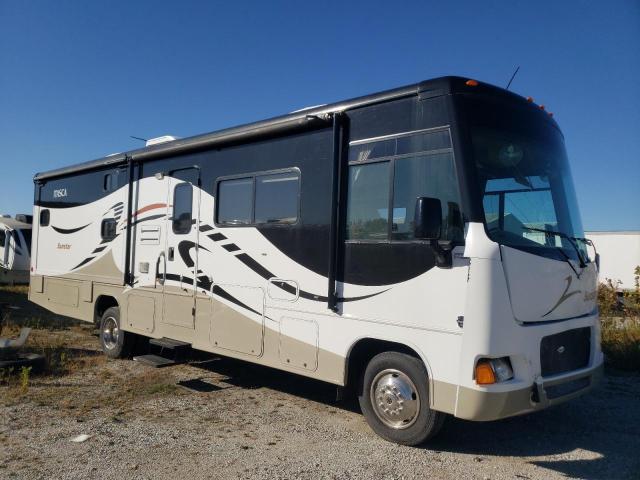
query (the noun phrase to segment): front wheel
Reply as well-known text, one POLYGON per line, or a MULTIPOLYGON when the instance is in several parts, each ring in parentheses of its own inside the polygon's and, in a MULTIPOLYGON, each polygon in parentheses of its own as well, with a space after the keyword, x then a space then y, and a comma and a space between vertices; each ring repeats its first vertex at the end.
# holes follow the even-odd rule
POLYGON ((111 358, 126 358, 131 354, 135 340, 135 335, 120 329, 120 316, 118 307, 109 307, 102 315, 100 323, 100 344, 105 355, 111 358))
POLYGON ((363 374, 359 400, 362 411, 369 425, 380 436, 392 442, 412 446, 420 444, 436 435, 442 427, 446 414, 432 410, 429 406, 429 397, 428 374, 425 366, 418 358, 398 352, 383 352, 372 358, 363 374))

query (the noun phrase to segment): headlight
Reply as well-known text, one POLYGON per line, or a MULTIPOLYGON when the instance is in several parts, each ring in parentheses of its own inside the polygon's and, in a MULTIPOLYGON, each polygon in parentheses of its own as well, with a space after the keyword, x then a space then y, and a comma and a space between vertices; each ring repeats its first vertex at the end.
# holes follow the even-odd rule
POLYGON ((502 358, 487 359, 489 358, 480 359, 476 365, 475 372, 475 379, 477 384, 482 385, 487 385, 507 381, 513 378, 513 372, 509 358, 510 357, 500 357, 502 358))

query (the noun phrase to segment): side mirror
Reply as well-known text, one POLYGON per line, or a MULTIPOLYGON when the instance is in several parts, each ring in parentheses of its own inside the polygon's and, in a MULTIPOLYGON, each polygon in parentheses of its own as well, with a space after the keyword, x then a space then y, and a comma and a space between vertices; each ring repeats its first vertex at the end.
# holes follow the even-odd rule
POLYGON ((439 199, 427 197, 417 197, 416 202, 414 216, 414 236, 416 239, 429 240, 437 240, 441 237, 442 223, 442 205, 439 199))

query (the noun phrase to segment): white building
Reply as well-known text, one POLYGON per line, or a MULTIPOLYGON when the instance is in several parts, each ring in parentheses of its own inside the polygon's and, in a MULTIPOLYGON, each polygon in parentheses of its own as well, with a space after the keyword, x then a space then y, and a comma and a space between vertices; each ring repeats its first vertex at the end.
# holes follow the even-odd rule
POLYGON ((606 279, 619 280, 622 282, 620 289, 630 289, 634 288, 634 270, 636 266, 640 266, 640 231, 603 231, 601 232, 585 232, 586 237, 592 240, 600 256, 600 265, 599 280, 603 283, 606 279))

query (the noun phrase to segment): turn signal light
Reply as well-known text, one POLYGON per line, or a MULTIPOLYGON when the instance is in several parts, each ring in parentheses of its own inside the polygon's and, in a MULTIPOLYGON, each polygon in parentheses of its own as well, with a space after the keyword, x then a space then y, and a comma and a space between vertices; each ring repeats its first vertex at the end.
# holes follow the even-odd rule
POLYGON ((474 86, 472 87, 478 86, 478 82, 475 80, 470 79, 465 82, 465 84, 468 86, 474 86))
POLYGON ((503 382, 513 379, 514 377, 513 371, 509 357, 500 357, 502 358, 480 359, 476 365, 475 372, 475 380, 478 385, 486 385, 503 382))
POLYGON ((480 385, 487 385, 496 383, 496 380, 494 372, 488 360, 482 360, 477 363, 475 371, 476 383, 480 385))

